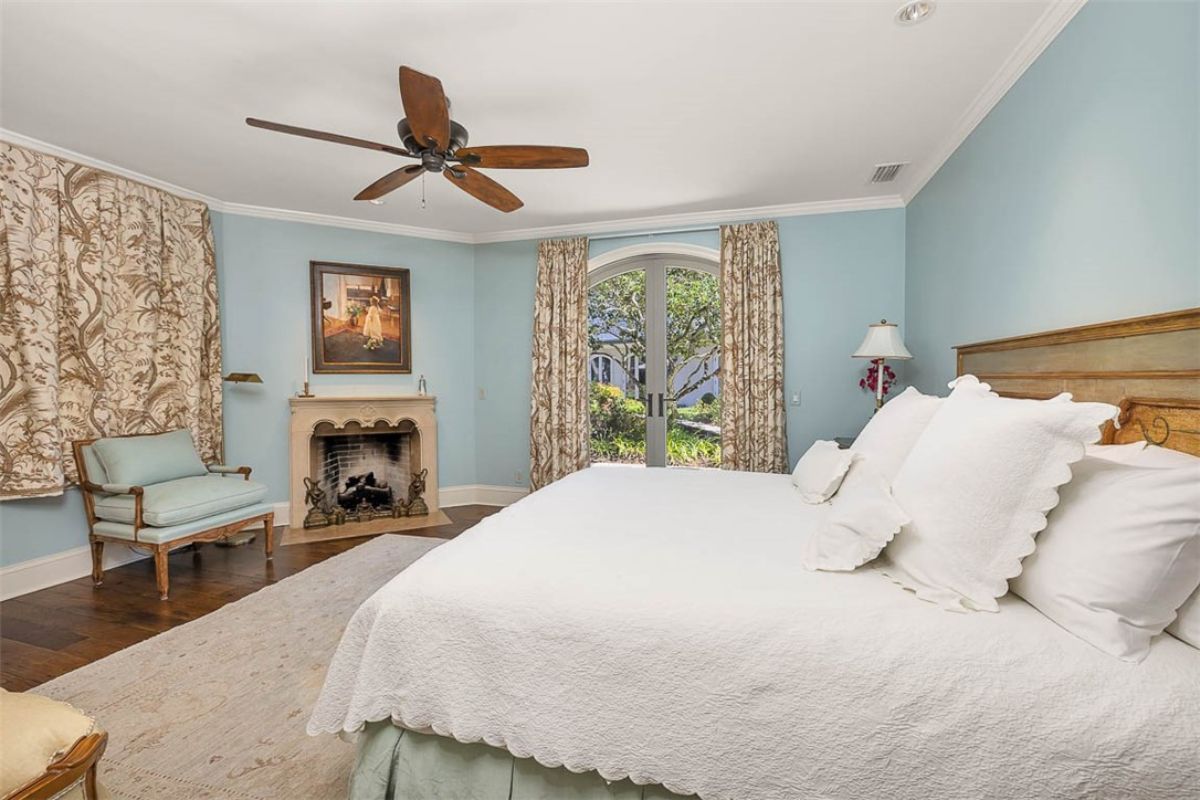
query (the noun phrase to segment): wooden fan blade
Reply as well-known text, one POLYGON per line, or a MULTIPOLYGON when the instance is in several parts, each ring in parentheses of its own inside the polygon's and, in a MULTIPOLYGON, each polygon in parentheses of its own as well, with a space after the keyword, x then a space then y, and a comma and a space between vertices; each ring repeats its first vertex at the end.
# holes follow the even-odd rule
POLYGON ((420 175, 424 170, 423 165, 410 165, 396 170, 382 177, 364 189, 355 196, 354 200, 371 200, 379 198, 410 182, 420 175))
POLYGON ((455 166, 445 168, 444 174, 450 182, 485 203, 505 213, 512 212, 523 206, 523 202, 503 186, 486 176, 466 166, 455 166))
POLYGON ((409 125, 417 141, 426 147, 434 147, 443 153, 450 144, 450 119, 448 106, 441 83, 437 78, 422 73, 402 65, 399 69, 399 83, 402 102, 409 125))
POLYGON ((468 165, 480 168, 528 169, 586 167, 589 163, 588 151, 581 148, 550 146, 522 145, 510 145, 508 146, 489 146, 460 148, 454 155, 468 165))
POLYGON ((416 156, 402 148, 353 137, 304 128, 252 118, 246 118, 246 123, 253 127, 299 136, 385 152, 396 155, 411 157, 416 156))

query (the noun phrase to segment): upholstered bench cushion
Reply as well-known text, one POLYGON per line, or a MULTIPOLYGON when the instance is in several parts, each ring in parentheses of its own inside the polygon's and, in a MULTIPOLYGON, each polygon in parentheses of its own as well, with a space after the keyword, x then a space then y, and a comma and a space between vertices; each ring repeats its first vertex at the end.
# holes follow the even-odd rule
POLYGON ((68 704, 29 693, 15 693, 0 689, 0 797, 4 797, 43 774, 53 760, 67 751, 80 738, 94 731, 95 721, 68 704))
MULTIPOLYGON (((267 487, 260 483, 232 477, 206 476, 188 477, 145 486, 143 500, 143 523, 156 527, 171 527, 259 503, 266 495, 267 487)), ((135 497, 127 494, 95 496, 94 504, 95 514, 99 519, 130 524, 134 521, 135 497)))
POLYGON ((145 486, 191 476, 204 476, 207 471, 196 451, 190 432, 183 429, 161 434, 99 439, 91 445, 105 470, 108 483, 145 486))
MULTIPOLYGON (((263 503, 258 503, 189 522, 166 527, 148 527, 140 528, 137 533, 137 541, 149 544, 168 543, 195 533, 199 533, 273 512, 273 506, 263 503)), ((98 519, 93 528, 95 533, 102 536, 133 541, 134 537, 132 524, 98 519)))

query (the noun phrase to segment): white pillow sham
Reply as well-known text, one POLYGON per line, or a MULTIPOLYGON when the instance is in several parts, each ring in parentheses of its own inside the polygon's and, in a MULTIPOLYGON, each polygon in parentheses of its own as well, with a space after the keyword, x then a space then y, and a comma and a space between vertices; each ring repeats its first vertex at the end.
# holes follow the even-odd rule
POLYGON ((825 502, 837 492, 857 454, 850 450, 840 448, 836 442, 819 440, 810 447, 797 463, 792 473, 792 483, 799 491, 803 500, 811 504, 819 504, 825 502))
POLYGON ((1142 467, 1088 456, 1073 466, 1073 480, 1060 489, 1060 504, 1050 513, 1047 528, 1038 535, 1036 551, 1023 562, 1021 575, 1012 581, 1011 590, 1070 632, 1107 653, 1129 661, 1141 661, 1149 651, 1151 638, 1161 633, 1200 582, 1200 464, 1179 468, 1142 467))
POLYGON ((1057 488, 1071 479, 1070 464, 1083 458, 1085 445, 1099 438, 1101 424, 1117 415, 1117 409, 1109 404, 1071 402, 1069 394, 1045 401, 1002 398, 968 374, 951 383, 953 389, 912 450, 892 484, 894 498, 912 519, 888 548, 886 574, 921 597, 950 610, 999 610, 995 599, 1007 593, 1007 580, 1020 572, 1020 561, 1034 550, 1034 535, 1046 526, 1046 513, 1058 503, 1057 488))
POLYGON ((856 439, 850 449, 867 457, 889 483, 894 479, 904 461, 943 402, 944 398, 923 394, 913 387, 909 387, 899 395, 885 404, 870 420, 856 439))
MULTIPOLYGON (((1147 467, 1184 467, 1200 463, 1200 458, 1192 455, 1142 442, 1121 445, 1099 445, 1089 449, 1089 455, 1147 467)), ((1200 588, 1180 607, 1174 622, 1166 628, 1167 632, 1200 650, 1200 588)))
POLYGON ((830 513, 825 522, 808 536, 801 557, 801 564, 809 570, 850 571, 877 557, 909 518, 893 498, 887 482, 866 458, 857 458, 852 464, 837 493, 832 499, 830 513))

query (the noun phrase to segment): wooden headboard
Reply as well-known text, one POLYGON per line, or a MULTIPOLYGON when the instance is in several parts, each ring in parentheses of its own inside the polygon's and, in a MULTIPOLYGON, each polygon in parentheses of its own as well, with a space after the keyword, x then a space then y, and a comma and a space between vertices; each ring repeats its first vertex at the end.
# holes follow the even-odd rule
POLYGON ((1004 396, 1044 399, 1070 391, 1076 400, 1109 402, 1121 406, 1120 427, 1105 429, 1103 442, 1123 443, 1143 440, 1200 456, 1200 307, 1165 313, 957 346, 957 374, 973 374, 1004 396))

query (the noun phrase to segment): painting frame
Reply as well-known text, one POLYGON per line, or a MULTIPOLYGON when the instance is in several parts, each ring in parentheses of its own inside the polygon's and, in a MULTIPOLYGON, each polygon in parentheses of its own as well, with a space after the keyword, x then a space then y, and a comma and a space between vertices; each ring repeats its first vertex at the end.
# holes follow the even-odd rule
MULTIPOLYGON (((402 267, 390 267, 312 260, 310 264, 310 297, 312 372, 319 374, 365 373, 370 374, 412 374, 411 343, 411 301, 410 270, 402 267), (326 297, 327 279, 345 282, 361 294, 365 286, 373 283, 387 289, 382 306, 376 296, 372 295, 372 305, 384 308, 384 319, 396 314, 399 318, 393 326, 388 320, 391 330, 380 332, 378 347, 386 353, 375 358, 370 351, 359 360, 335 354, 335 339, 327 330, 327 323, 340 325, 344 333, 355 326, 358 314, 352 314, 348 325, 340 318, 328 319, 327 312, 334 304, 326 297), (397 337, 394 358, 386 333, 395 333, 397 337)), ((364 341, 363 334, 357 334, 358 341, 364 341)), ((380 315, 375 313, 377 325, 380 315)))

